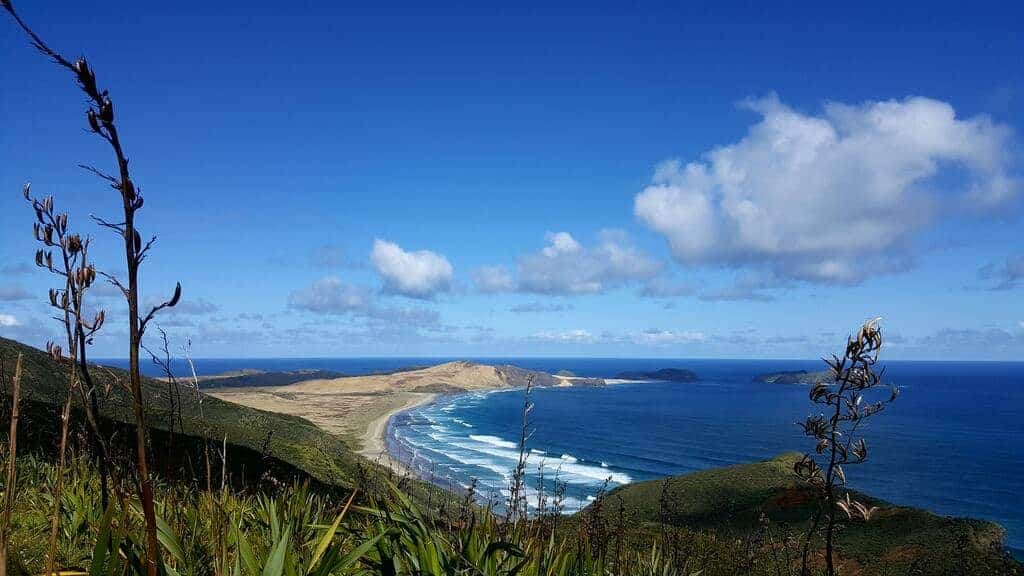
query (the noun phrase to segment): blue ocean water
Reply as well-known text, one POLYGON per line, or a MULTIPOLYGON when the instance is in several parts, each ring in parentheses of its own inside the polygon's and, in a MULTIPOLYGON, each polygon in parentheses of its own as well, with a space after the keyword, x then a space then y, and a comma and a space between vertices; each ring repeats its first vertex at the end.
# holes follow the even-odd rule
MULTIPOLYGON (((752 383, 754 375, 783 369, 821 370, 821 361, 600 359, 574 358, 484 358, 480 362, 513 364, 526 368, 555 372, 566 369, 580 376, 610 377, 621 371, 676 367, 693 369, 702 379, 696 383, 637 383, 595 388, 538 389, 534 391, 529 486, 536 489, 537 465, 543 462, 545 476, 567 481, 566 507, 584 506, 609 477, 609 486, 772 457, 783 452, 811 449, 795 423, 813 412, 804 386, 752 383)), ((978 517, 998 522, 1007 529, 1007 545, 1020 551, 1024 544, 1024 363, 962 362, 886 362, 887 378, 903 389, 897 402, 862 428, 872 454, 868 463, 848 469, 851 486, 895 503, 920 507, 945 515, 978 517)), ((435 403, 396 415, 389 425, 388 449, 440 485, 465 486, 475 477, 482 492, 500 499, 515 461, 523 398, 521 390, 440 397, 435 403)), ((449 358, 294 358, 286 359, 197 359, 199 374, 213 374, 244 368, 271 370, 326 369, 355 375, 440 363, 449 358)), ((144 372, 159 376, 159 369, 144 361, 144 372)), ((185 375, 188 366, 175 362, 175 371, 185 375)), ((124 366, 124 360, 102 360, 107 364, 124 366)))
MULTIPOLYGON (((753 383, 755 374, 784 369, 821 369, 821 362, 705 360, 603 360, 533 359, 515 361, 522 366, 553 371, 568 369, 582 376, 612 376, 623 369, 654 369, 668 366, 690 368, 702 377, 698 383, 635 383, 596 387, 534 389, 527 485, 535 493, 541 464, 550 495, 554 475, 567 484, 565 504, 568 511, 586 504, 608 479, 608 486, 769 458, 786 451, 805 451, 811 448, 795 423, 812 413, 806 386, 753 383)), ((1024 363, 975 363, 887 362, 887 379, 901 386, 902 394, 892 406, 860 428, 871 451, 868 463, 847 468, 851 486, 894 503, 920 507, 944 515, 983 518, 997 522, 1007 529, 1007 545, 1020 551, 1024 543, 1024 363)), ((444 396, 434 403, 396 415, 389 425, 388 450, 440 485, 465 486, 475 478, 480 493, 497 501, 506 498, 510 475, 518 456, 516 443, 521 428, 522 390, 444 396)))

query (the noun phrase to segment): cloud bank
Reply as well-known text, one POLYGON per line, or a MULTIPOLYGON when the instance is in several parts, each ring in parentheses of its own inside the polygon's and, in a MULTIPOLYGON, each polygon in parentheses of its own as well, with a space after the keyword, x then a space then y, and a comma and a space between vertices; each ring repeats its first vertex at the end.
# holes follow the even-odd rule
POLYGON ((820 116, 800 113, 771 96, 744 104, 762 117, 739 142, 707 151, 702 160, 686 164, 674 159, 657 166, 651 184, 634 198, 634 215, 667 239, 674 256, 680 263, 736 266, 752 265, 766 267, 778 277, 832 284, 855 284, 874 274, 905 270, 911 263, 908 247, 916 232, 938 219, 963 209, 980 214, 1004 205, 1015 197, 1021 184, 1012 174, 1007 150, 1012 130, 981 116, 961 120, 948 103, 925 98, 871 102, 860 105, 827 104, 820 116))
POLYGON ((617 230, 604 230, 599 233, 597 244, 587 248, 567 232, 547 233, 547 246, 538 252, 522 256, 517 264, 516 277, 502 267, 484 267, 475 271, 474 278, 477 289, 483 292, 519 292, 546 295, 573 295, 601 293, 631 282, 650 279, 661 273, 662 265, 634 247, 626 234, 617 230))

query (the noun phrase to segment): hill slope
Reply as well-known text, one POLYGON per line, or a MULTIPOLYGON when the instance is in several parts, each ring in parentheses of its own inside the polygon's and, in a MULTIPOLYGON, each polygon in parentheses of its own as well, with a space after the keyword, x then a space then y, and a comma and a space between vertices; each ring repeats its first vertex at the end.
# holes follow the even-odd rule
MULTIPOLYGON (((298 417, 259 410, 226 402, 183 386, 174 387, 168 383, 144 377, 143 384, 149 415, 149 426, 155 430, 154 440, 163 436, 160 432, 172 432, 185 437, 207 437, 220 443, 226 440, 237 451, 248 451, 265 460, 274 460, 307 473, 315 479, 328 484, 348 485, 357 477, 359 464, 365 464, 342 439, 327 433, 308 421, 298 417)), ((46 420, 46 406, 56 407, 66 399, 68 380, 66 369, 56 363, 44 352, 9 339, 0 338, 0 365, 8 372, 13 371, 16 355, 21 352, 24 360, 23 400, 36 411, 34 433, 58 423, 46 420)), ((109 425, 132 425, 130 395, 124 385, 128 375, 122 370, 96 366, 91 372, 98 385, 109 387, 109 392, 100 402, 101 415, 109 425)), ((6 409, 0 418, 7 419, 6 409)))
MULTIPOLYGON (((620 514, 631 530, 638 534, 658 533, 663 526, 713 532, 731 538, 749 538, 765 520, 778 531, 800 534, 805 533, 817 499, 792 473, 793 465, 801 456, 797 454, 786 454, 767 461, 713 469, 675 477, 632 484, 614 489, 606 496, 601 514, 617 522, 620 514)), ((995 524, 979 520, 946 518, 918 509, 897 506, 861 495, 859 499, 881 508, 869 523, 844 520, 838 545, 848 573, 871 574, 1007 574, 1020 573, 1021 565, 1007 559, 1003 547, 1003 529, 995 524)))

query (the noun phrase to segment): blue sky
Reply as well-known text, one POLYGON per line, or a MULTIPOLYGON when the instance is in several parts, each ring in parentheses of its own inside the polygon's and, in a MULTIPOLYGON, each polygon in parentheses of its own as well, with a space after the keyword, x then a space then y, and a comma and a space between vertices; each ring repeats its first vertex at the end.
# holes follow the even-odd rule
MULTIPOLYGON (((136 179, 146 197, 140 226, 160 238, 143 274, 144 300, 154 300, 181 279, 186 296, 180 309, 159 321, 177 343, 191 336, 197 356, 550 355, 677 357, 818 357, 840 346, 846 333, 867 317, 882 316, 891 339, 890 358, 1021 359, 1024 355, 1024 258, 1021 131, 1024 120, 1024 42, 1016 3, 858 5, 855 10, 812 4, 717 4, 714 9, 651 3, 488 6, 252 2, 100 3, 22 3, 21 12, 46 39, 70 55, 85 54, 114 98, 136 179)), ((106 149, 84 132, 84 104, 69 78, 30 50, 6 19, 0 37, 0 116, 0 302, 0 334, 38 345, 59 334, 43 303, 51 278, 32 268, 31 213, 19 194, 25 181, 70 211, 73 225, 93 236, 99 265, 118 273, 118 241, 90 223, 88 213, 116 216, 119 200, 76 165, 109 165, 106 149)), ((96 289, 93 302, 111 316, 93 355, 124 356, 123 311, 108 289, 96 289)))

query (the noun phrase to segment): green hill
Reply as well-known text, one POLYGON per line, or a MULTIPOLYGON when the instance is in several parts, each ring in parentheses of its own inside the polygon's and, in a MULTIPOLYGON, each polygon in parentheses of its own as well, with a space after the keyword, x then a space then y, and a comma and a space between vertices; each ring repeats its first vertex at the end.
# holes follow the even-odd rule
MULTIPOLYGON (((778 541, 806 532, 817 501, 815 495, 793 475, 793 465, 802 455, 785 454, 763 462, 725 467, 669 478, 625 485, 609 492, 598 507, 599 515, 610 524, 624 523, 633 537, 657 535, 667 528, 706 532, 737 540, 748 540, 759 533, 763 539, 773 531, 778 541)), ((1008 558, 1003 548, 1004 530, 996 524, 978 520, 941 517, 919 509, 897 506, 856 493, 855 498, 880 508, 869 522, 843 521, 838 543, 838 550, 849 573, 869 574, 1020 574, 1023 566, 1008 558)), ((594 505, 580 514, 593 513, 594 505)))
MULTIPOLYGON (((176 387, 166 382, 144 377, 143 385, 155 454, 159 454, 158 470, 170 473, 173 466, 195 469, 203 437, 216 442, 218 446, 226 441, 228 445, 228 463, 232 474, 258 478, 264 472, 288 476, 307 474, 313 479, 327 485, 350 486, 370 463, 355 454, 342 438, 326 433, 305 419, 253 409, 219 400, 182 385, 176 387)), ((24 449, 52 450, 59 426, 58 411, 67 394, 68 372, 44 352, 9 339, 0 338, 0 367, 12 372, 19 351, 24 358, 23 401, 23 430, 32 430, 33 434, 21 436, 24 449)), ((105 426, 114 429, 132 429, 131 397, 126 387, 127 373, 119 369, 96 367, 90 371, 99 386, 109 389, 100 401, 100 411, 105 426)), ((120 433, 115 437, 131 439, 132 434, 120 433)), ((6 422, 9 415, 6 408, 1 418, 6 422)), ((77 412, 76 419, 81 426, 82 416, 77 412)))

